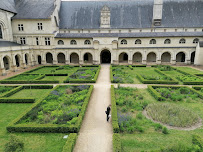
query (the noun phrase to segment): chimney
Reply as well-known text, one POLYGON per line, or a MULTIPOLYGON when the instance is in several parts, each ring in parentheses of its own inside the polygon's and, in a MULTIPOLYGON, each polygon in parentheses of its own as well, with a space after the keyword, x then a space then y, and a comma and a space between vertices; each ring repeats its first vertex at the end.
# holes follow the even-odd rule
POLYGON ((163 4, 163 0, 154 0, 153 13, 153 21, 152 21, 154 26, 161 26, 162 16, 163 4))

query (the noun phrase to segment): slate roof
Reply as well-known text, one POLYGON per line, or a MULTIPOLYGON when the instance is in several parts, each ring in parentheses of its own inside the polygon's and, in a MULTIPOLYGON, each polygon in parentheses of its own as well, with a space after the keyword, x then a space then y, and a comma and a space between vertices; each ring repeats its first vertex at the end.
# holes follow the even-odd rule
MULTIPOLYGON (((100 11, 103 6, 106 5, 110 8, 111 14, 111 28, 115 29, 118 28, 152 28, 153 8, 153 0, 128 0, 122 1, 110 0, 108 1, 64 1, 61 3, 60 18, 60 29, 96 29, 100 28, 100 11)), ((162 24, 160 27, 203 27, 203 0, 163 0, 163 15, 162 24)))
POLYGON ((6 41, 0 41, 0 47, 7 47, 16 46, 20 46, 22 45, 14 42, 6 41))
POLYGON ((146 37, 191 37, 189 36, 195 37, 193 36, 199 37, 203 36, 203 32, 147 32, 140 32, 138 33, 59 33, 54 37, 57 38, 84 38, 101 37, 118 37, 122 38, 135 37, 139 38, 146 37))
POLYGON ((16 5, 17 15, 12 18, 15 19, 45 19, 50 18, 50 17, 53 12, 55 8, 54 3, 55 0, 14 0, 16 1, 16 5))
POLYGON ((0 9, 14 13, 16 13, 17 12, 15 8, 15 1, 13 0, 0 0, 0 9))

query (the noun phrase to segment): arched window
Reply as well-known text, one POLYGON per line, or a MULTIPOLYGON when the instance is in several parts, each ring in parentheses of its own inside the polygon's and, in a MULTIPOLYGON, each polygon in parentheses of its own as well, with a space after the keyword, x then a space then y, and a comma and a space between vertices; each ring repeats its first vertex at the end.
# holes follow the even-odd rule
POLYGON ((170 44, 171 42, 171 40, 170 39, 166 39, 164 42, 164 44, 170 44))
POLYGON ((124 45, 122 44, 127 44, 127 40, 123 39, 122 41, 121 39, 121 44, 124 45))
POLYGON ((3 35, 1 23, 0 25, 0 39, 3 39, 3 35))
POLYGON ((138 38, 135 42, 135 44, 141 44, 141 40, 139 39, 138 38))
POLYGON ((193 41, 193 43, 198 43, 199 41, 198 37, 197 39, 196 37, 193 41))
POLYGON ((71 40, 70 44, 73 45, 77 45, 77 44, 76 40, 71 40))
POLYGON ((59 40, 58 43, 58 45, 64 45, 64 42, 61 40, 59 40))
POLYGON ((91 44, 90 40, 85 40, 84 44, 86 45, 90 45, 91 44))
POLYGON ((181 40, 180 38, 179 44, 185 44, 186 42, 186 40, 182 38, 181 40))
POLYGON ((155 39, 151 39, 149 44, 156 44, 156 40, 155 39))

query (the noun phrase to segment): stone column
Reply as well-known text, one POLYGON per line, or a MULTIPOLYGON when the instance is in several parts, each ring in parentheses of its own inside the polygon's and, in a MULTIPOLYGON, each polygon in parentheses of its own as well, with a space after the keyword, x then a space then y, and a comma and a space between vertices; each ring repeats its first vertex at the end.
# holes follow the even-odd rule
POLYGON ((55 54, 57 54, 55 50, 52 55, 53 57, 53 64, 56 65, 57 65, 58 61, 57 63, 57 55, 55 54))
POLYGON ((1 55, 0 57, 1 59, 0 64, 0 68, 1 66, 0 71, 1 75, 4 75, 2 76, 6 75, 6 71, 4 65, 3 59, 1 55))
POLYGON ((16 64, 15 57, 16 56, 12 54, 12 58, 11 61, 12 59, 11 68, 13 72, 19 71, 18 70, 16 64))
POLYGON ((65 60, 65 64, 68 64, 69 66, 70 62, 70 56, 69 51, 66 51, 66 53, 65 58, 66 56, 65 60))

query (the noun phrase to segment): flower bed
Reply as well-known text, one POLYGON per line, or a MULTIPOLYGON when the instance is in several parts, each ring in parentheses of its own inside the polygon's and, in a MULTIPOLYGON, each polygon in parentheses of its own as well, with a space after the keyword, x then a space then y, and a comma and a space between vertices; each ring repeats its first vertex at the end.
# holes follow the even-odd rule
POLYGON ((7 126, 7 130, 10 132, 66 132, 78 132, 80 128, 89 100, 91 93, 93 89, 93 86, 58 86, 47 93, 46 97, 41 98, 19 117, 7 126))

